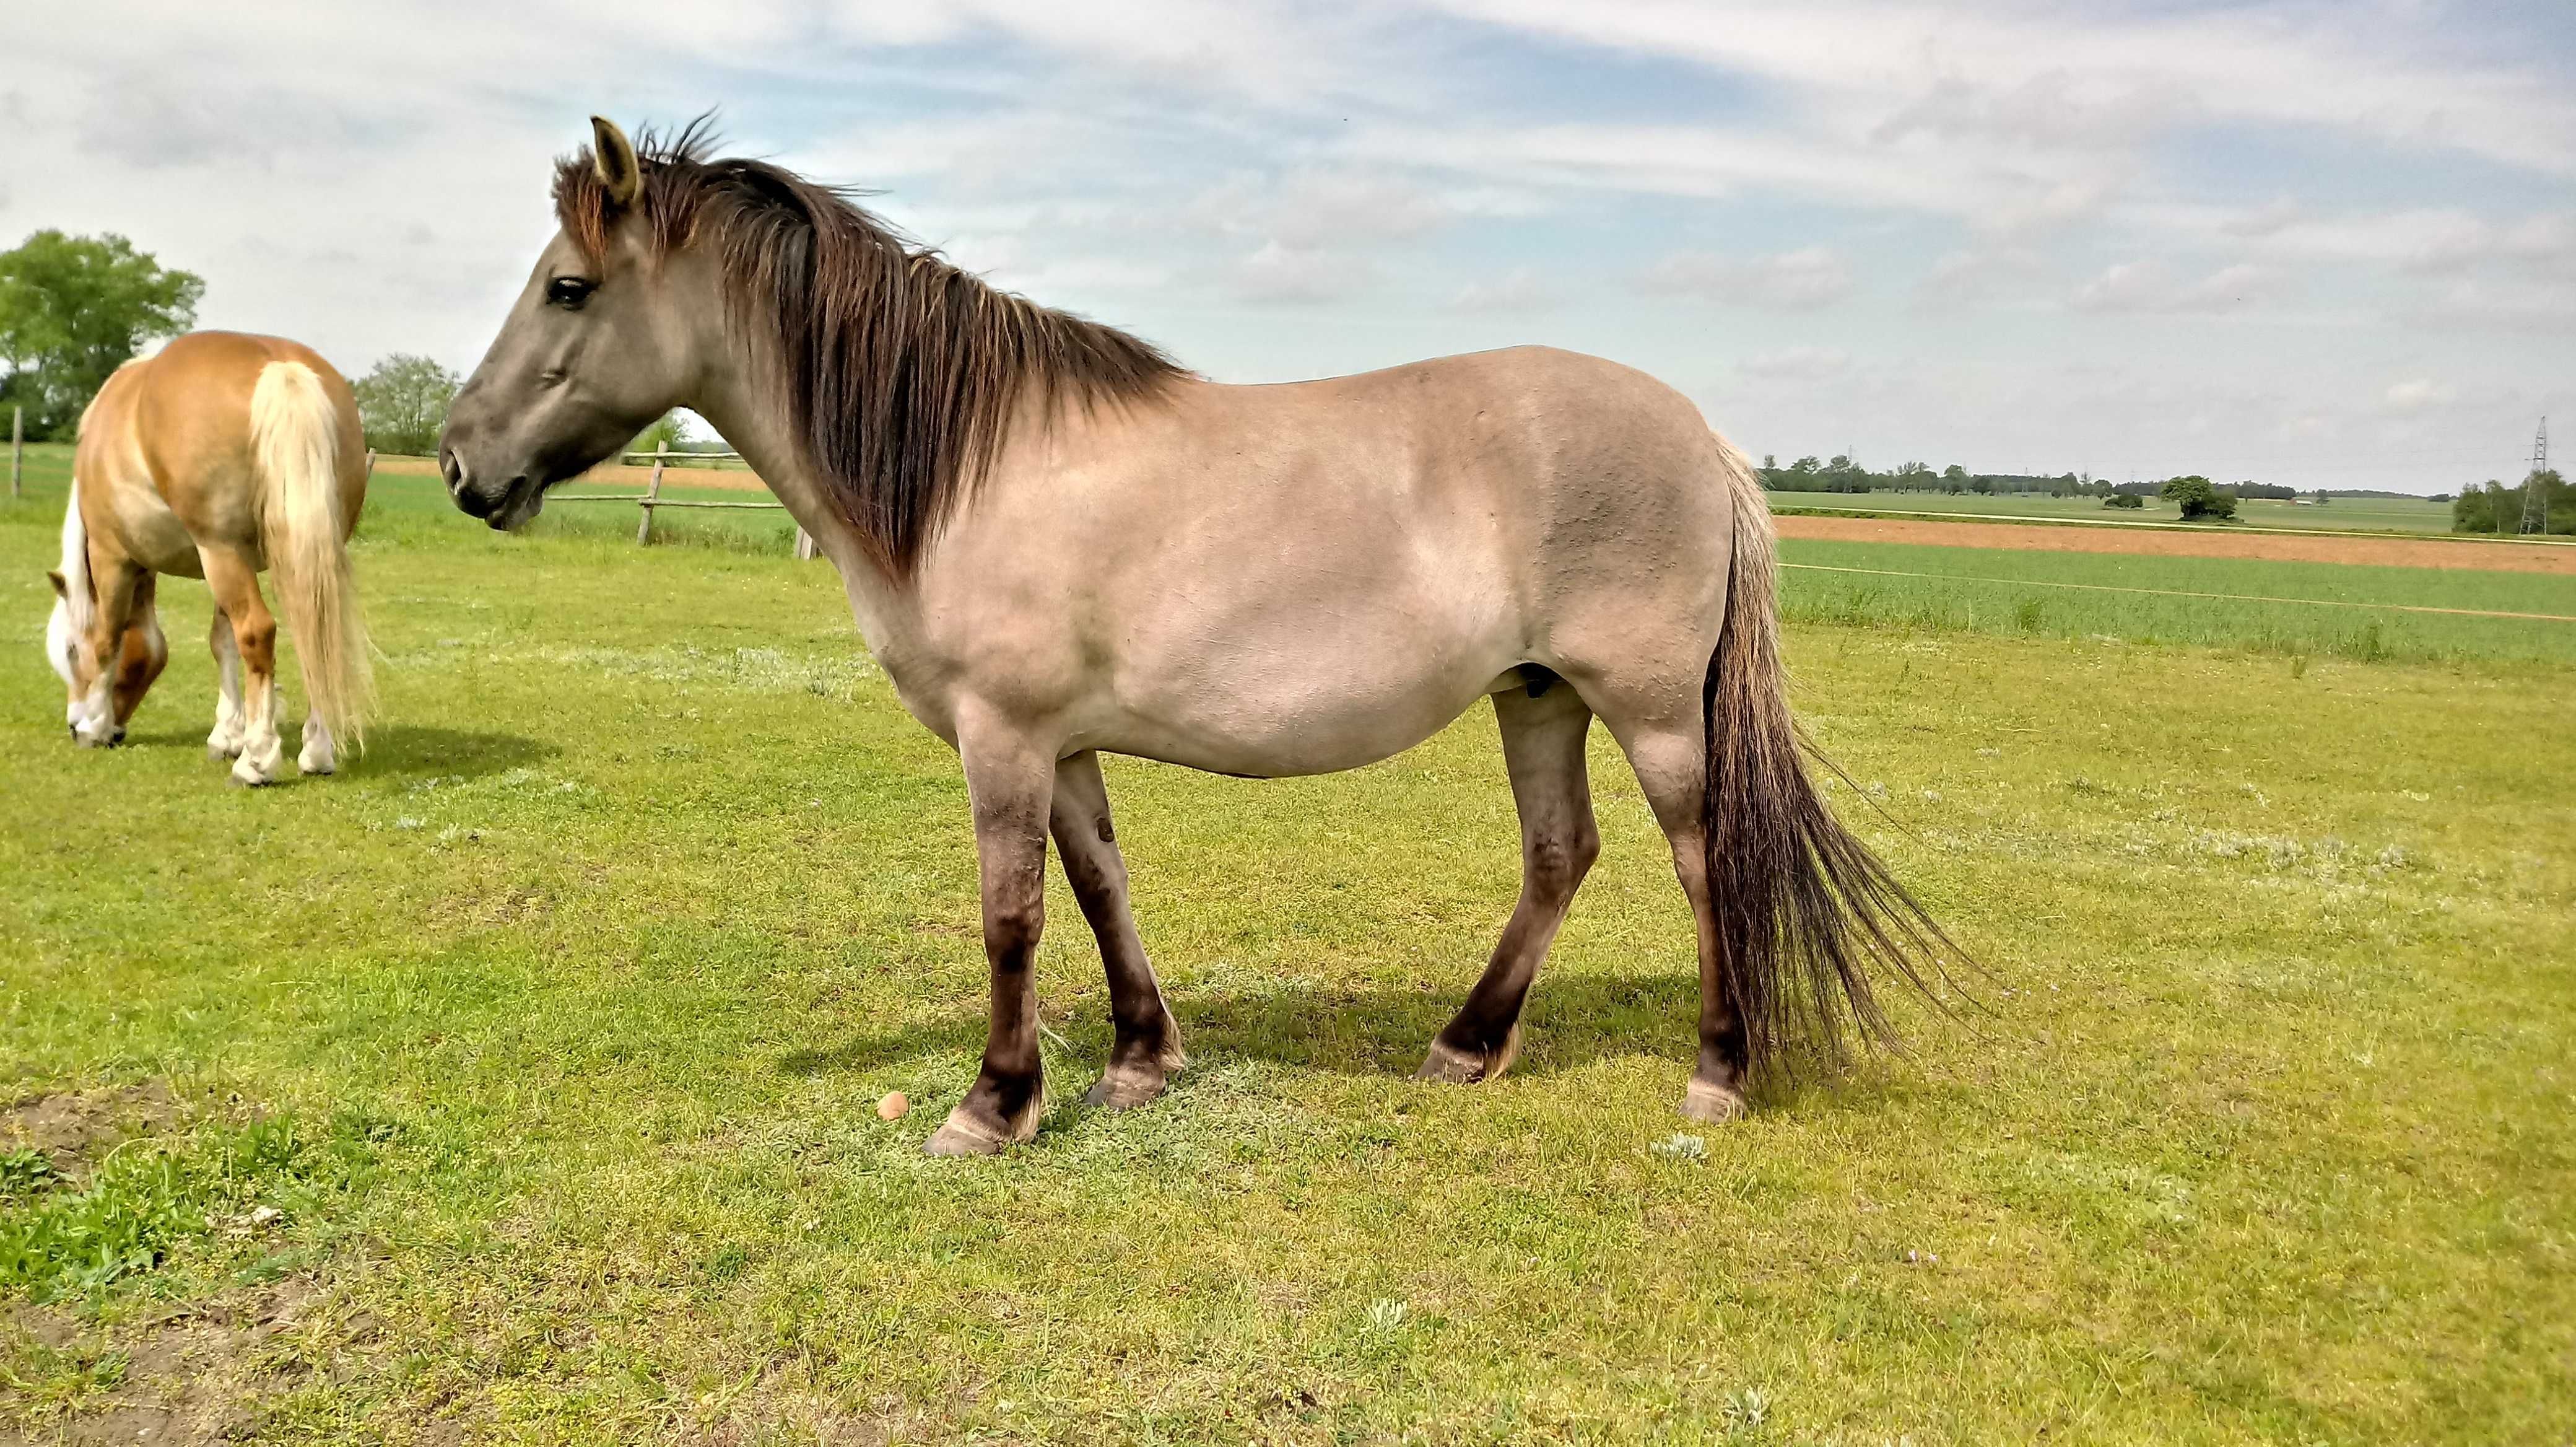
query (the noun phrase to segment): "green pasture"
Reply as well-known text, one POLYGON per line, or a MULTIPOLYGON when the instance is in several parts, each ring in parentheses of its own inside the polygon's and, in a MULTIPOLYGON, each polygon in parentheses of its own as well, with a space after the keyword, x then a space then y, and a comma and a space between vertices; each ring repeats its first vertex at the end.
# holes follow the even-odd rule
MULTIPOLYGON (((1516 888, 1516 834, 1488 714, 1358 774, 1257 784, 1111 761, 1140 920, 1193 1056, 1167 1100, 1123 1116, 1077 1105, 1109 1039, 1096 955, 1060 887, 1040 964, 1053 1111, 1035 1142, 988 1162, 930 1162, 917 1148, 972 1076, 986 1008, 965 790, 947 750, 906 718, 856 643, 834 574, 755 537, 636 549, 627 507, 505 538, 447 512, 427 481, 379 485, 356 558, 379 644, 386 717, 346 775, 245 793, 201 755, 212 695, 202 587, 163 589, 176 659, 121 750, 74 751, 39 650, 60 474, 0 520, 0 1087, 15 1131, 81 1106, 118 1125, 52 1155, 0 1145, 0 1439, 414 1443, 1213 1442, 2241 1443, 2564 1442, 2576 1396, 2576 854, 2566 666, 2547 649, 2280 650, 2274 638, 1989 616, 1970 600, 1843 609, 1794 572, 1786 644, 1802 718, 1857 784, 1830 794, 1979 959, 1953 1017, 1898 996, 1913 1053, 1768 1096, 1745 1123, 1684 1127, 1695 993, 1687 916, 1636 788, 1603 740, 1594 771, 1606 849, 1532 998, 1523 1061, 1495 1085, 1436 1089, 1406 1077, 1479 968, 1516 888)), ((2563 600, 2563 582, 2273 572, 2257 590, 2563 600)), ((2122 559, 2054 556, 2023 563, 2115 578, 2122 559)))
MULTIPOLYGON (((2140 511, 2108 509, 2096 498, 2058 498, 2037 494, 1994 495, 1884 492, 1845 494, 1780 492, 1767 494, 1776 512, 1842 512, 1904 516, 1917 513, 1961 515, 1980 518, 2179 523, 2176 504, 2149 497, 2140 511)), ((2450 504, 2400 498, 2338 498, 2321 507, 2273 499, 2244 499, 2239 504, 2235 527, 2448 534, 2451 526, 2450 504)))

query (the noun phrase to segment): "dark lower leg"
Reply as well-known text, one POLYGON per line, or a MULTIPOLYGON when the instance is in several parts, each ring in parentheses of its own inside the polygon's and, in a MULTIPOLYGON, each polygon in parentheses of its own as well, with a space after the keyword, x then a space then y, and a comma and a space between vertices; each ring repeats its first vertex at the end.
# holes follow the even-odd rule
POLYGON ((1683 1113, 1699 1120, 1722 1121, 1744 1112, 1750 1045, 1736 1006, 1724 946, 1717 933, 1704 855, 1696 830, 1687 842, 1676 846, 1676 863, 1697 922, 1700 969, 1701 1002, 1698 1023, 1699 1044, 1695 1072, 1686 1093, 1683 1113))
POLYGON ((1114 837, 1108 801, 1096 754, 1086 752, 1058 763, 1050 824, 1067 879, 1099 945, 1108 985, 1114 1040, 1108 1066, 1087 1097, 1090 1104, 1122 1108, 1147 1103, 1163 1091, 1169 1073, 1185 1063, 1178 1032, 1163 999, 1128 905, 1126 873, 1114 837))
POLYGON ((1590 806, 1584 750, 1591 715, 1569 684, 1556 680, 1536 699, 1517 692, 1494 698, 1522 830, 1524 873, 1521 895, 1483 974, 1456 1015, 1436 1037, 1419 1074, 1425 1078, 1470 1082, 1499 1076, 1517 1054, 1520 1016, 1531 986, 1576 891, 1598 853, 1598 836, 1590 806))
POLYGON ((1747 1045, 1718 928, 1710 882, 1703 819, 1707 762, 1704 737, 1696 726, 1668 718, 1659 722, 1633 721, 1621 733, 1621 741, 1671 849, 1677 875, 1694 917, 1701 995, 1698 1029, 1698 1059, 1681 1108, 1685 1116, 1714 1123, 1742 1114, 1748 1064, 1747 1045))
POLYGON ((934 1154, 984 1154, 1034 1135, 1043 1107, 1043 1081, 1033 969, 1044 920, 1043 880, 1051 765, 1013 752, 991 760, 966 751, 969 788, 974 801, 983 908, 983 932, 992 986, 987 1048, 975 1083, 926 1147, 934 1154))

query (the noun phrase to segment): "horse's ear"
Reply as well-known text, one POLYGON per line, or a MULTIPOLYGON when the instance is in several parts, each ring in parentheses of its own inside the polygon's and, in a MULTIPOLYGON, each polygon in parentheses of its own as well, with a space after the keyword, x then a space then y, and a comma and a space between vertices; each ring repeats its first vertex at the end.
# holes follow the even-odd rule
POLYGON ((625 133, 612 121, 596 115, 591 118, 594 132, 593 158, 597 174, 612 205, 620 209, 631 207, 640 196, 641 186, 640 166, 634 149, 625 133))
POLYGON ((65 577, 59 570, 47 570, 47 576, 58 598, 67 601, 68 597, 67 584, 65 577))

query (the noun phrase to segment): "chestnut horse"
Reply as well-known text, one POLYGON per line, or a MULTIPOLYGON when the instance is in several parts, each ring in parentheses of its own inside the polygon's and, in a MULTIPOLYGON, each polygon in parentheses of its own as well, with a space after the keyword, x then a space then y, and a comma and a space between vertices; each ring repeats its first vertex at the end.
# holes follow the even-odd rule
POLYGON ((1809 1051, 1837 1056, 1849 1024, 1885 1032, 1864 966, 1876 961, 1921 984, 1941 933, 1825 806, 1802 767, 1777 652, 1773 536, 1748 464, 1678 393, 1624 366, 1549 349, 1511 349, 1290 386, 1214 386, 1128 334, 1001 293, 890 230, 838 192, 758 161, 711 159, 698 127, 639 150, 611 123, 594 119, 592 146, 556 170, 558 233, 448 417, 441 466, 457 506, 506 530, 536 515, 547 487, 582 472, 675 404, 698 410, 738 448, 838 567, 862 632, 909 712, 959 751, 971 801, 992 992, 988 1041, 977 1080, 927 1146, 933 1153, 987 1153, 1035 1132, 1045 1100, 1033 982, 1049 835, 1105 958, 1116 1041, 1092 1101, 1118 1107, 1154 1099, 1183 1054, 1131 915, 1097 755, 1115 751, 1243 777, 1354 769, 1414 745, 1490 696, 1522 827, 1525 883, 1485 974, 1428 1049, 1425 1077, 1492 1080, 1514 1059, 1524 998, 1598 846, 1586 775, 1586 733, 1598 715, 1625 753, 1668 840, 1699 933, 1699 1054, 1682 1110, 1715 1121, 1744 1110, 1747 1085, 1809 1051))
POLYGON ((253 786, 273 782, 282 770, 274 653, 277 629, 256 577, 273 566, 280 604, 298 652, 310 711, 296 763, 308 775, 334 772, 339 746, 359 747, 371 692, 368 646, 345 546, 363 506, 367 475, 362 434, 349 384, 321 357, 291 340, 203 331, 175 339, 157 354, 116 371, 82 416, 47 639, 48 657, 68 688, 67 720, 76 743, 114 746, 168 657, 154 606, 160 574, 205 577, 217 602, 209 638, 221 681, 209 756, 233 759, 232 781, 253 786))

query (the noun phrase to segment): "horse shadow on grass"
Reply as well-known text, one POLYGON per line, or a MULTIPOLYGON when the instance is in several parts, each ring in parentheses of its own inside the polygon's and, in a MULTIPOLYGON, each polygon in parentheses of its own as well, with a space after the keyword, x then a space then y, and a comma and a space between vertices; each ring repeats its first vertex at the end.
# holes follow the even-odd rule
MULTIPOLYGON (((442 776, 478 778, 539 764, 561 754, 557 745, 512 734, 387 723, 369 731, 363 752, 342 762, 342 772, 355 779, 382 778, 396 779, 442 776)), ((204 731, 160 731, 132 733, 120 747, 203 749, 204 731)), ((301 728, 282 729, 285 759, 293 761, 301 744, 301 728)))
MULTIPOLYGON (((1465 997, 1466 981, 1441 987, 1341 989, 1233 994, 1166 991, 1185 1046, 1194 1059, 1238 1057, 1347 1076, 1409 1076, 1465 997)), ((1612 976, 1573 974, 1537 982, 1523 1016, 1523 1050, 1510 1070, 1514 1076, 1541 1076, 1576 1069, 1603 1058, 1643 1054, 1689 1062, 1696 1052, 1697 979, 1694 973, 1612 976)), ((979 1054, 985 1042, 986 1016, 979 1004, 937 1017, 825 1047, 789 1052, 778 1061, 780 1072, 802 1078, 865 1072, 915 1059, 979 1054)), ((1111 1034, 1105 1019, 1067 1025, 1073 1052, 1092 1067, 1106 1058, 1111 1034)))

